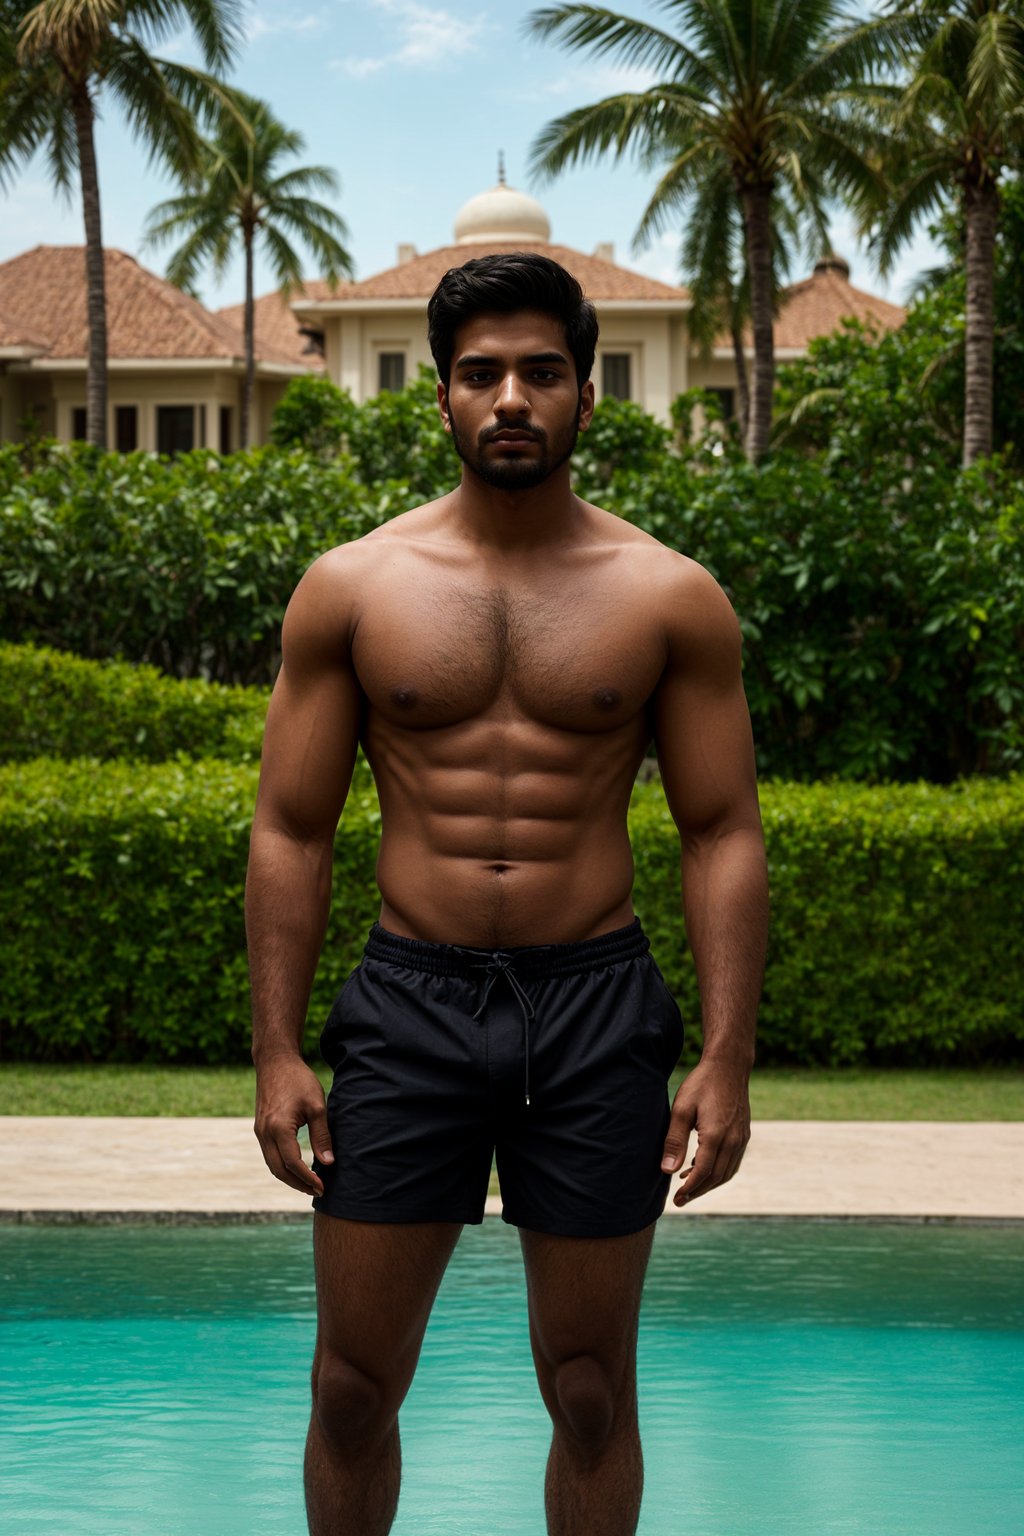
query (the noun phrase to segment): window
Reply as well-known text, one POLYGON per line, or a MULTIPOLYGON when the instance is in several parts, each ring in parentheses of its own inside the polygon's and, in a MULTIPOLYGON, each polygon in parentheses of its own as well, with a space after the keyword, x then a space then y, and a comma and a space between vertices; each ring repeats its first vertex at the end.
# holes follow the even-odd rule
POLYGON ((406 361, 404 352, 380 352, 379 357, 379 377, 378 388, 382 391, 388 390, 393 391, 401 390, 405 384, 405 369, 406 361))
POLYGON ((221 454, 229 454, 231 450, 232 430, 231 407, 222 405, 219 411, 219 450, 221 454))
POLYGON ((194 446, 194 408, 190 405, 183 406, 158 406, 156 410, 157 436, 157 453, 170 455, 190 451, 194 446))
POLYGON ((199 446, 203 447, 207 447, 207 412, 206 403, 204 402, 199 405, 199 446))
POLYGON ((632 398, 631 383, 631 355, 627 353, 603 353, 602 358, 602 395, 627 400, 632 398))
POLYGON ((722 421, 731 421, 736 415, 735 405, 736 390, 730 387, 716 387, 708 389, 710 394, 717 396, 720 405, 722 421))
POLYGON ((115 444, 117 452, 128 453, 136 451, 138 444, 137 407, 133 405, 115 407, 115 444))
POLYGON ((72 440, 87 440, 87 407, 72 407, 72 425, 71 434, 72 440))

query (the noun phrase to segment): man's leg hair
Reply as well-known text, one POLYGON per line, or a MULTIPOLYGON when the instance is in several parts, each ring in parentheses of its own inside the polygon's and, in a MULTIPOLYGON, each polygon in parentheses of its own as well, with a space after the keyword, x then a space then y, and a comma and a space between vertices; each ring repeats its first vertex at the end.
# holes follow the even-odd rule
POLYGON ((393 1526, 400 1492, 401 1460, 398 1413, 414 1375, 431 1309, 448 1261, 462 1231, 461 1223, 374 1223, 344 1220, 315 1212, 313 1237, 317 1292, 318 1330, 311 1376, 312 1409, 303 1467, 309 1536, 386 1536, 393 1526))

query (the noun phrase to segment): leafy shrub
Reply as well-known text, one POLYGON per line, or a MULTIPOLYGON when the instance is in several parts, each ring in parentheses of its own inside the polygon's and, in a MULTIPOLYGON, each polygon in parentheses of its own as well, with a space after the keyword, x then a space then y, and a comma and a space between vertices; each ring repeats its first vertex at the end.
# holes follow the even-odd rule
POLYGON ((238 762, 259 759, 268 698, 264 690, 230 688, 197 680, 173 680, 150 666, 87 660, 49 648, 0 644, 0 760, 23 760, 39 756, 118 758, 161 761, 179 753, 192 757, 216 756, 238 762))
MULTIPOLYGON (((0 1054, 8 1059, 248 1061, 251 1041, 243 921, 243 889, 257 768, 208 760, 159 764, 39 759, 0 768, 0 965, 6 978, 0 1054)), ((759 1033, 758 1062, 892 1065, 1019 1060, 1024 1039, 1024 931, 1018 894, 1024 871, 1024 776, 953 786, 764 785, 761 796, 774 911, 759 1033)), ((332 998, 356 962, 379 905, 374 876, 380 817, 372 782, 361 764, 335 841, 334 904, 310 1007, 303 1047, 312 1060, 332 998)), ((638 871, 635 904, 687 1022, 687 1057, 692 1060, 700 1044, 698 993, 681 917, 678 838, 657 783, 636 788, 629 818, 638 871)))
POLYGON ((915 477, 842 478, 821 456, 778 455, 757 469, 726 451, 721 462, 705 471, 698 456, 667 460, 657 475, 618 474, 609 486, 605 504, 705 566, 722 583, 737 612, 745 639, 744 675, 761 775, 804 781, 836 775, 875 782, 887 779, 950 781, 963 774, 1012 772, 1024 764, 1024 485, 996 465, 962 471, 922 465, 915 477))
POLYGON ((599 401, 587 432, 580 436, 573 458, 573 481, 576 492, 586 500, 599 501, 618 473, 639 477, 658 474, 664 466, 672 433, 635 402, 606 397, 599 401))
POLYGON ((421 366, 417 375, 402 391, 383 391, 356 408, 346 441, 358 477, 368 486, 392 480, 408 485, 411 496, 408 506, 434 499, 452 489, 460 479, 460 462, 448 434, 444 430, 439 417, 436 392, 437 378, 429 368, 421 366))
POLYGON ((303 449, 319 458, 332 458, 342 451, 346 435, 351 425, 355 408, 350 394, 340 389, 329 379, 321 375, 309 374, 291 379, 274 411, 269 440, 279 449, 303 449))
POLYGON ((278 665, 280 627, 287 601, 308 564, 327 549, 365 533, 415 500, 401 482, 366 487, 354 478, 347 458, 324 465, 305 453, 260 449, 225 457, 202 450, 170 459, 100 453, 83 445, 49 446, 42 461, 25 471, 18 448, 0 448, 0 639, 51 645, 88 657, 115 657, 154 664, 174 676, 202 676, 225 683, 271 683, 278 665))

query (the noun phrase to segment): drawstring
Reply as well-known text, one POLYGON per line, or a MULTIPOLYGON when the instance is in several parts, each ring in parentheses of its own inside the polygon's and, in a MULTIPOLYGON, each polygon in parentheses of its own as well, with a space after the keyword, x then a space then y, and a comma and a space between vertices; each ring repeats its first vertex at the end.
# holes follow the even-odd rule
MULTIPOLYGON (((529 1081, 529 1052, 530 1048, 529 1027, 530 1020, 535 1016, 535 1011, 515 972, 511 956, 502 950, 494 951, 483 959, 479 951, 456 946, 450 947, 469 958, 469 963, 475 969, 485 969, 486 979, 480 1005, 471 1017, 478 1019, 484 1011, 494 984, 500 974, 506 977, 520 1005, 524 1020, 525 1068, 525 1105, 530 1106, 529 1081)), ((537 948, 549 948, 552 946, 537 946, 537 948)))
POLYGON ((636 917, 629 925, 591 939, 559 944, 534 945, 492 950, 429 942, 396 935, 375 923, 370 930, 364 958, 434 976, 465 976, 479 970, 487 973, 479 1005, 472 1017, 478 1021, 486 1007, 497 978, 504 974, 517 1000, 523 1017, 525 1048, 525 1103, 530 1106, 529 1070, 530 1022, 536 1014, 519 977, 547 980, 591 973, 596 969, 613 966, 649 953, 650 943, 636 917))

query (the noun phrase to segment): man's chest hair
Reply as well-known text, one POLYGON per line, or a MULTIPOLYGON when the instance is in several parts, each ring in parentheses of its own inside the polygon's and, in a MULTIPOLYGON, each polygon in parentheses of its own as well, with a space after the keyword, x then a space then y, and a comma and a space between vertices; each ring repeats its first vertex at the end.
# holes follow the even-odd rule
POLYGON ((637 589, 624 590, 605 580, 568 586, 551 583, 540 590, 467 582, 411 584, 366 606, 352 647, 357 676, 371 706, 397 725, 427 729, 478 716, 503 700, 527 716, 569 730, 606 731, 634 717, 650 699, 666 661, 662 628, 637 589))

